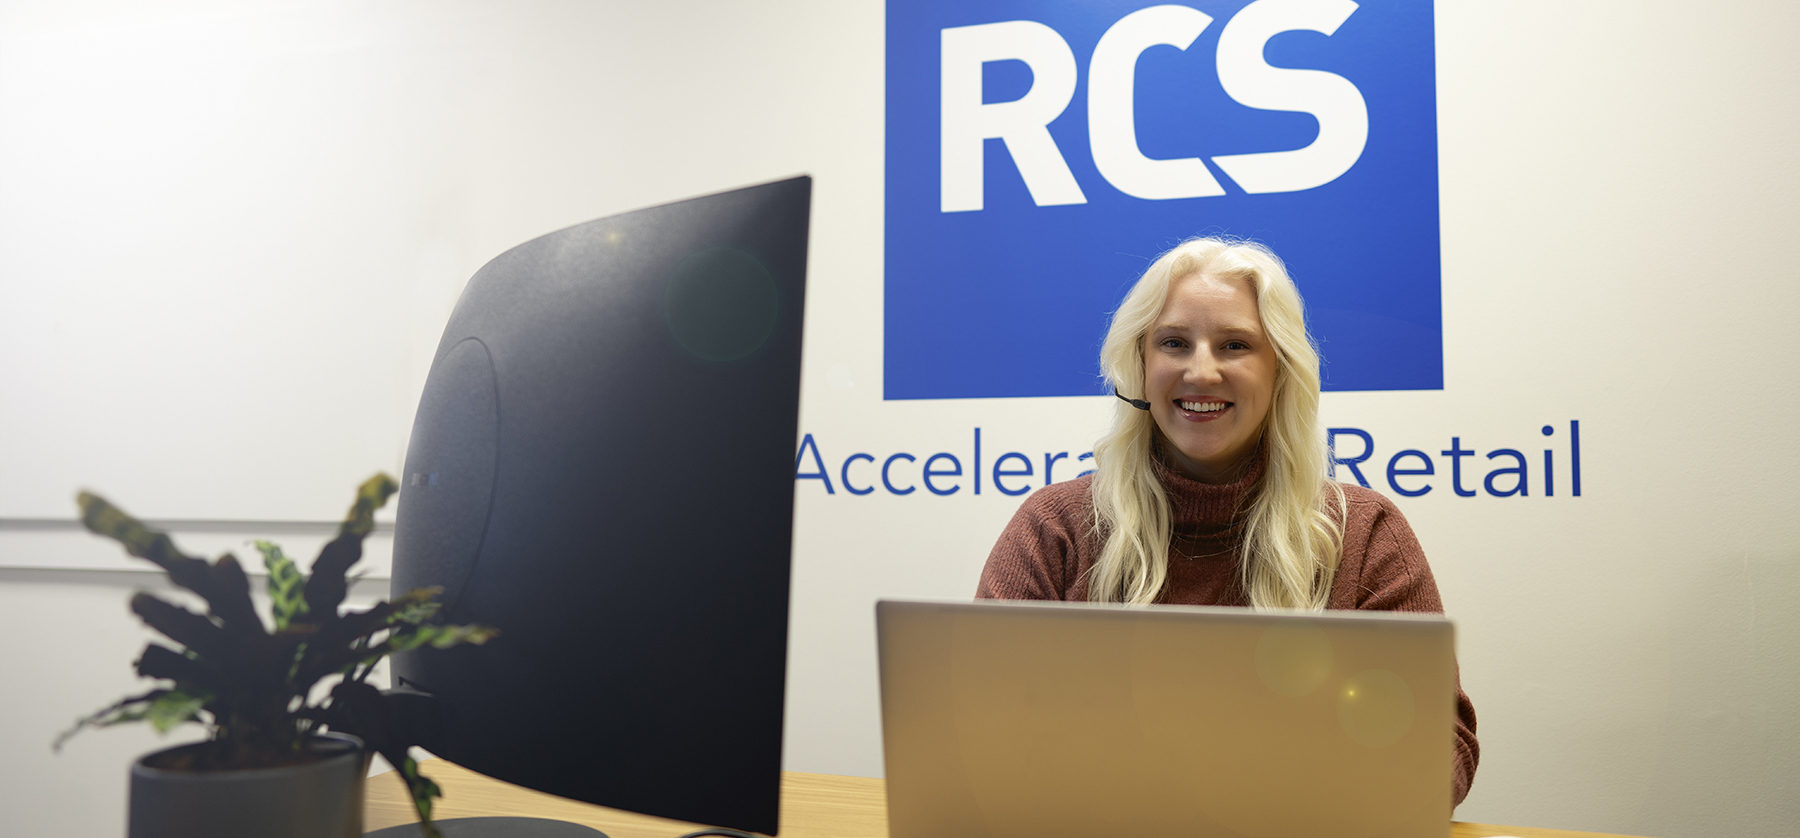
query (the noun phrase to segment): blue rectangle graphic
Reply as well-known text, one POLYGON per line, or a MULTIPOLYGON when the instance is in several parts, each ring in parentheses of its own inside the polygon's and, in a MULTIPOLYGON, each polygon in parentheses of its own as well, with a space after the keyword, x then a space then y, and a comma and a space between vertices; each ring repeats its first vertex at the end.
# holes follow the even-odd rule
POLYGON ((1284 259, 1307 302, 1310 327, 1321 344, 1325 390, 1442 389, 1443 380, 1433 23, 1429 0, 1266 0, 1165 5, 962 0, 888 4, 884 394, 889 400, 1102 394, 1096 357, 1110 311, 1156 254, 1191 236, 1221 234, 1261 240, 1284 259))

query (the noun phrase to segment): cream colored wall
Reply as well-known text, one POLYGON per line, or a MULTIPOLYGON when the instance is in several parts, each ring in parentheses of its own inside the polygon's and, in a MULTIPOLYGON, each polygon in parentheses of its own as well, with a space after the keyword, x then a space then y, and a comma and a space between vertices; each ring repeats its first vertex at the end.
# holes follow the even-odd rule
MULTIPOLYGON (((1112 408, 1099 399, 881 402, 882 6, 871 3, 751 4, 159 3, 11 4, 0 10, 0 354, 0 519, 59 517, 75 484, 93 485, 145 514, 187 518, 329 519, 356 479, 397 464, 436 333, 463 279, 500 250, 554 228, 651 203, 803 172, 816 178, 802 423, 835 462, 852 452, 963 451, 977 425, 987 444, 1025 451, 1083 451, 1112 408)), ((1800 300, 1790 232, 1800 221, 1793 137, 1800 136, 1800 12, 1786 3, 1440 3, 1437 10, 1446 388, 1440 392, 1327 394, 1327 419, 1373 433, 1379 450, 1448 448, 1449 439, 1535 451, 1539 425, 1582 422, 1584 496, 1460 499, 1447 490, 1398 501, 1423 540, 1459 634, 1463 679, 1481 715, 1482 768, 1458 819, 1668 836, 1781 834, 1800 814, 1800 542, 1794 328, 1800 300)), ((143 637, 123 609, 130 588, 151 581, 81 534, 0 528, 0 834, 116 835, 123 818, 124 764, 156 741, 144 732, 91 732, 54 757, 46 743, 65 722, 132 687, 126 666, 143 637)), ((806 480, 798 491, 786 765, 799 771, 881 773, 871 605, 878 596, 965 596, 1016 497, 832 495, 806 480)), ((239 534, 212 534, 195 543, 222 549, 239 534)))

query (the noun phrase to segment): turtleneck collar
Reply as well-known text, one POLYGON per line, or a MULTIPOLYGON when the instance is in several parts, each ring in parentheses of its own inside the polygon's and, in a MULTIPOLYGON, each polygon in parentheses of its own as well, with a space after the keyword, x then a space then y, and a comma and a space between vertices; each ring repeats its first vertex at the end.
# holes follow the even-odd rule
POLYGON ((1211 539, 1236 536, 1255 490, 1263 474, 1266 463, 1266 444, 1260 443, 1245 472, 1237 481, 1227 484, 1212 484, 1202 483, 1182 475, 1168 464, 1163 448, 1166 443, 1159 439, 1154 446, 1153 467, 1170 500, 1174 533, 1177 537, 1211 539))

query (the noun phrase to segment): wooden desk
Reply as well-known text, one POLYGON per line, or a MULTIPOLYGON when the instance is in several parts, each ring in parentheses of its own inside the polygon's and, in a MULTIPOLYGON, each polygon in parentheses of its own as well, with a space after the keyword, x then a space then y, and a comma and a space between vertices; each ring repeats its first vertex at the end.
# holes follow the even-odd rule
MULTIPOLYGON (((525 816, 566 820, 599 829, 611 838, 672 838, 700 828, 695 824, 635 814, 557 797, 485 777, 438 758, 423 763, 420 768, 445 791, 434 812, 437 818, 484 816, 525 816)), ((887 838, 885 784, 880 779, 788 772, 783 776, 780 838, 887 838)), ((399 779, 385 774, 370 779, 366 792, 365 830, 373 830, 417 820, 399 779)), ((1625 838, 1594 833, 1456 822, 1451 825, 1450 838, 1492 838, 1499 835, 1520 838, 1625 838)))

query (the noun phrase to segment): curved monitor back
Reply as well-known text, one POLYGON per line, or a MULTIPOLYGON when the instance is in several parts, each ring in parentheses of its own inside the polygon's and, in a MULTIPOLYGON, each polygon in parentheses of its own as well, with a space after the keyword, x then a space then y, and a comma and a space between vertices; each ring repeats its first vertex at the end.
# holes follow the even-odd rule
POLYGON ((396 656, 397 683, 437 695, 447 712, 438 755, 499 779, 580 800, 666 817, 772 833, 777 829, 793 490, 810 180, 802 177, 595 220, 534 239, 497 257, 472 277, 450 318, 424 390, 407 455, 396 530, 393 590, 442 585, 445 621, 495 625, 502 634, 487 645, 396 656))

